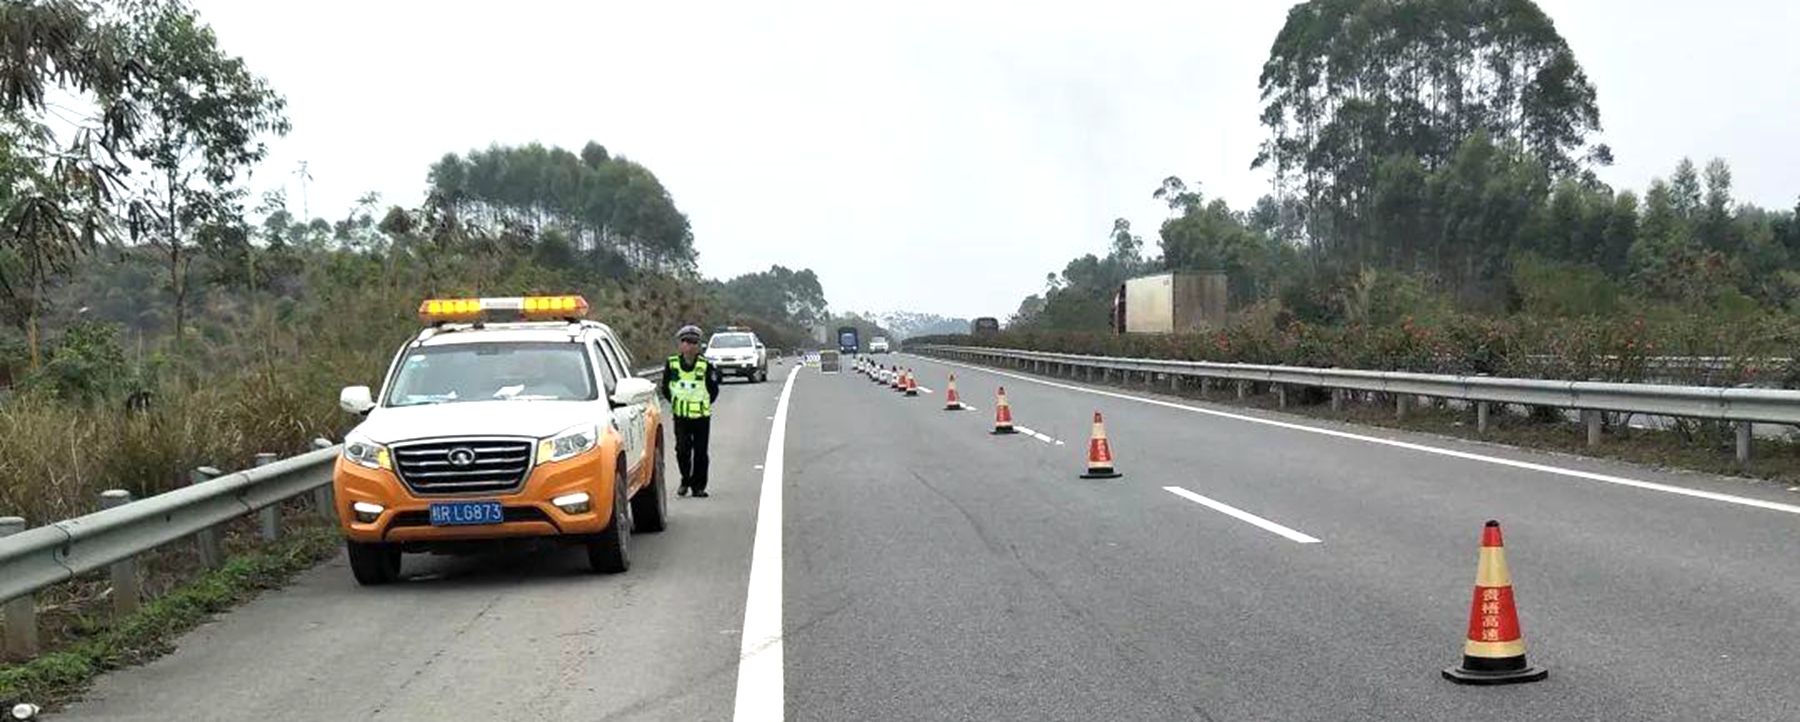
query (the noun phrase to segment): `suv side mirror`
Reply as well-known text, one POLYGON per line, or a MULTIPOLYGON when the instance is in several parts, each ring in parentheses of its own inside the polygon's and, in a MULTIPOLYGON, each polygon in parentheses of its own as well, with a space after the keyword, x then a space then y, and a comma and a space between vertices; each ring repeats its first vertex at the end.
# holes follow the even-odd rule
POLYGON ((634 405, 647 403, 654 399, 657 392, 656 385, 646 379, 635 377, 629 377, 620 380, 616 386, 612 401, 621 405, 634 405))
POLYGON ((367 386, 350 386, 342 389, 340 393, 339 404, 340 408, 347 413, 355 415, 365 415, 376 406, 372 398, 371 389, 367 386))

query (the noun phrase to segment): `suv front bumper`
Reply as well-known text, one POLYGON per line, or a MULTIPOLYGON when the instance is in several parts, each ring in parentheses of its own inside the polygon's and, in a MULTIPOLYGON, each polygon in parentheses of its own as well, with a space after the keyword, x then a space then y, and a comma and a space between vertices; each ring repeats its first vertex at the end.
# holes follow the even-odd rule
POLYGON ((336 509, 345 536, 352 541, 367 543, 391 542, 413 544, 532 537, 596 534, 604 530, 612 517, 613 490, 610 458, 599 448, 572 459, 542 464, 532 470, 519 491, 498 495, 416 495, 390 470, 368 468, 339 458, 333 472, 336 509), (504 511, 502 523, 464 526, 431 526, 430 504, 453 501, 500 501, 504 511), (591 497, 589 511, 570 515, 550 502, 553 498, 584 491, 591 497), (358 522, 351 508, 358 501, 381 505, 384 510, 373 522, 358 522))

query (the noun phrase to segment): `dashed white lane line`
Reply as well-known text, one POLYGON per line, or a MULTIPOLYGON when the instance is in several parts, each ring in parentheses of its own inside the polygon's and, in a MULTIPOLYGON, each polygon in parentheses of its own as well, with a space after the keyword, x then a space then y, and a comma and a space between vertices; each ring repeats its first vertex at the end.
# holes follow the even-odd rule
POLYGON ((733 718, 734 722, 782 722, 785 714, 783 627, 783 598, 782 513, 785 431, 793 386, 799 374, 790 371, 781 391, 767 446, 760 490, 744 616, 733 718))
POLYGON ((1042 442, 1057 445, 1063 445, 1063 442, 1026 427, 1015 425, 1016 430, 1021 433, 1033 437, 1042 442))
POLYGON ((1227 515, 1302 544, 1321 544, 1321 540, 1247 512, 1180 487, 1164 486, 1164 490, 1227 515))
POLYGON ((916 388, 919 391, 926 394, 929 394, 933 393, 933 390, 926 387, 920 386, 916 388))
POLYGON ((1352 440, 1461 459, 1634 488, 1800 515, 1800 506, 1735 495, 1696 489, 1479 454, 1378 437, 1191 406, 1167 401, 1072 385, 975 365, 937 359, 929 359, 941 364, 970 369, 1062 389, 1133 401, 1227 419, 1352 440))

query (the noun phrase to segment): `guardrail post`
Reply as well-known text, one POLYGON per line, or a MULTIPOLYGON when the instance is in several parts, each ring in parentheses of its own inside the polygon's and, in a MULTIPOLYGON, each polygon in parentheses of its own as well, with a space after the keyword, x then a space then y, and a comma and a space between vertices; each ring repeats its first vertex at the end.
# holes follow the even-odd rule
MULTIPOLYGON (((280 504, 276 503, 263 508, 259 513, 259 523, 261 539, 266 542, 272 542, 278 540, 280 536, 280 504)), ((255 454, 252 466, 257 467, 265 466, 274 463, 278 458, 276 454, 264 452, 255 454)))
MULTIPOLYGON (((109 566, 109 570, 112 587, 112 596, 113 608, 116 615, 123 616, 134 612, 139 608, 140 592, 135 557, 128 557, 109 566)), ((103 510, 115 508, 130 503, 132 499, 129 491, 120 489, 102 491, 100 505, 103 510)))
POLYGON ((1179 393, 1181 376, 1178 374, 1169 374, 1170 387, 1171 393, 1179 393))
MULTIPOLYGON (((207 528, 196 533, 194 537, 199 557, 203 565, 210 569, 217 569, 223 565, 223 552, 222 535, 218 528, 207 528)), ((189 486, 209 481, 221 475, 220 470, 209 466, 202 466, 191 471, 189 475, 189 486)))
POLYGON ((1396 420, 1404 420, 1407 415, 1409 394, 1395 394, 1396 416, 1396 420))
POLYGON ((1248 394, 1247 389, 1247 382, 1241 379, 1236 381, 1236 397, 1238 400, 1242 400, 1246 399, 1248 394))
POLYGON ((1344 393, 1342 389, 1334 388, 1330 390, 1330 407, 1331 411, 1336 412, 1342 411, 1344 393))
POLYGON ((1278 408, 1286 409, 1288 404, 1287 384, 1274 384, 1277 396, 1278 408))
MULTIPOLYGON (((26 594, 6 602, 4 608, 5 636, 3 650, 7 658, 22 661, 36 656, 39 651, 39 641, 34 594, 26 594)), ((0 538, 23 532, 27 527, 27 521, 21 517, 0 517, 0 538)))
MULTIPOLYGON (((327 484, 316 489, 313 493, 313 501, 315 509, 322 519, 332 522, 338 518, 335 510, 334 489, 333 485, 327 484)), ((329 439, 321 438, 315 438, 312 443, 314 450, 321 450, 329 448, 334 444, 329 439)))
POLYGON ((1601 445, 1602 431, 1602 418, 1600 410, 1584 409, 1582 412, 1586 426, 1587 446, 1591 448, 1601 445))
POLYGON ((1484 434, 1488 432, 1490 424, 1490 411, 1489 402, 1485 401, 1478 401, 1476 404, 1477 428, 1478 433, 1484 434))
POLYGON ((1751 459, 1751 449, 1753 434, 1753 422, 1741 421, 1736 424, 1736 460, 1741 465, 1747 465, 1751 459))

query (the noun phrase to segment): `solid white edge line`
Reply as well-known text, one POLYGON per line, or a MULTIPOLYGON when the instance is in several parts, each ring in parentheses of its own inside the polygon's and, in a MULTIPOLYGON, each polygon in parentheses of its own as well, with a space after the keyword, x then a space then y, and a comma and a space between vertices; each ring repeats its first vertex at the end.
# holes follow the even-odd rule
POLYGON ((785 431, 793 386, 799 374, 790 372, 784 384, 770 431, 763 469, 747 590, 733 718, 734 722, 782 722, 785 713, 783 626, 782 604, 783 600, 782 514, 785 431))
POLYGON ((1800 515, 1800 506, 1728 494, 1509 459, 1371 436, 1196 407, 1160 400, 1054 382, 985 367, 933 358, 935 362, 984 372, 1053 387, 1149 404, 1223 418, 1352 440, 1526 470, 1702 499, 1792 514, 1800 515))
POLYGON ((1181 487, 1165 486, 1164 490, 1227 515, 1302 544, 1321 544, 1321 540, 1229 505, 1206 497, 1181 487))

